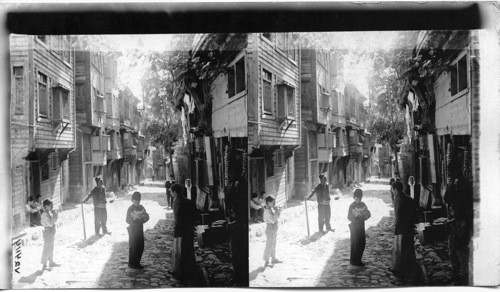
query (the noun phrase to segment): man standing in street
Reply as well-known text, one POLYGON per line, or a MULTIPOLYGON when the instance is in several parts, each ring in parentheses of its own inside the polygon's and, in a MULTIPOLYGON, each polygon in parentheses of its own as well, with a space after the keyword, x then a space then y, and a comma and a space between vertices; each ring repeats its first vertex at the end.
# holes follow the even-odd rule
POLYGON ((315 193, 317 197, 318 207, 318 223, 320 232, 325 233, 332 230, 330 223, 331 214, 330 201, 331 201, 329 193, 329 185, 326 183, 327 181, 326 177, 322 174, 318 177, 320 178, 320 182, 306 199, 309 200, 315 193), (323 226, 326 225, 326 231, 323 231, 323 226))
POLYGON ((97 186, 93 188, 89 195, 81 202, 86 202, 91 196, 93 199, 95 220, 94 223, 95 229, 95 233, 97 236, 101 236, 99 232, 101 227, 103 234, 110 234, 108 231, 106 226, 107 216, 105 190, 102 179, 100 177, 96 177, 95 179, 97 186))

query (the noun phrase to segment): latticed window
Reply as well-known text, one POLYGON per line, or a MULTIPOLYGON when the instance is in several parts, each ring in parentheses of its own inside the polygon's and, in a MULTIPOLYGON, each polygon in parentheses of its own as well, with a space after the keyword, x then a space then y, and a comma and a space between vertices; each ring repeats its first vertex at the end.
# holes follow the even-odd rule
POLYGON ((15 104, 15 114, 23 114, 24 110, 24 68, 21 66, 17 67, 13 67, 14 85, 13 94, 14 92, 14 97, 13 97, 15 104))
POLYGON ((47 80, 47 76, 39 72, 38 73, 38 97, 39 107, 38 111, 39 115, 44 117, 48 117, 48 108, 49 104, 48 101, 47 80))
POLYGON ((273 99, 274 101, 272 90, 272 73, 269 72, 265 70, 263 70, 262 78, 263 82, 263 94, 264 112, 272 114, 273 112, 273 99))
POLYGON ((228 71, 228 97, 231 98, 246 90, 246 80, 245 63, 245 59, 243 56, 235 62, 233 65, 229 66, 228 71))
POLYGON ((295 89, 287 84, 281 84, 278 88, 278 117, 281 118, 291 118, 291 119, 295 118, 295 89))
POLYGON ((451 95, 453 96, 458 93, 468 88, 467 67, 467 55, 465 54, 453 64, 451 70, 451 81, 450 85, 451 89, 451 95))

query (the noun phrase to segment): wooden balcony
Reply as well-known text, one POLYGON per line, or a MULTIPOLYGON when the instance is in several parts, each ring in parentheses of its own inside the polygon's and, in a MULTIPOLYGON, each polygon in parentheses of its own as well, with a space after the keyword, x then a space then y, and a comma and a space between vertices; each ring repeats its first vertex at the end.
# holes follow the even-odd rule
POLYGON ((350 144, 349 147, 349 153, 363 153, 363 149, 362 145, 352 144, 350 144))
POLYGON ((340 157, 348 155, 347 147, 343 146, 344 147, 340 146, 341 147, 337 147, 333 149, 332 150, 332 155, 336 157, 340 157))
POLYGON ((113 149, 108 151, 107 152, 107 159, 112 160, 116 159, 120 159, 123 158, 122 151, 121 149, 113 149))
POLYGON ((332 152, 330 148, 318 148, 318 157, 317 159, 319 163, 328 163, 333 161, 333 157, 332 152))
POLYGON ((137 158, 139 159, 143 159, 144 157, 144 151, 140 149, 138 149, 137 152, 137 158))
POLYGON ((92 156, 92 164, 95 165, 106 165, 107 163, 107 152, 105 151, 93 151, 92 156))
POLYGON ((127 118, 122 118, 120 121, 120 126, 125 127, 126 127, 130 128, 131 126, 131 121, 127 118))
POLYGON ((137 149, 134 147, 124 147, 123 150, 123 155, 125 156, 129 155, 130 156, 137 156, 137 149))
POLYGON ((106 120, 106 126, 109 128, 119 128, 120 126, 120 120, 118 118, 114 117, 108 116, 106 120))

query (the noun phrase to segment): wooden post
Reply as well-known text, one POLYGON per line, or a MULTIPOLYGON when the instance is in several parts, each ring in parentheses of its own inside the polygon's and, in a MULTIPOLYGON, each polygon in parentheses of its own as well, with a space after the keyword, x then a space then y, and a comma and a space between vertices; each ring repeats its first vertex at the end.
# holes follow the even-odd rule
POLYGON ((82 217, 83 225, 84 241, 86 240, 86 232, 85 225, 84 212, 83 203, 81 203, 81 209, 82 217))
POLYGON ((310 235, 309 223, 308 216, 307 200, 306 198, 305 203, 305 209, 306 213, 305 211, 306 217, 307 233, 308 238, 310 235))

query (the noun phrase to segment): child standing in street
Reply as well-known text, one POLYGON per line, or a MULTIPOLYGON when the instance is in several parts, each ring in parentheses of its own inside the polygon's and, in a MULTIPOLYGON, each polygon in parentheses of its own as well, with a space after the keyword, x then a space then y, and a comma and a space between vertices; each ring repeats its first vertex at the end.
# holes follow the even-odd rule
POLYGON ((350 264, 356 266, 364 266, 361 260, 365 247, 366 243, 365 226, 365 221, 371 217, 371 214, 364 202, 361 202, 363 194, 362 189, 356 189, 354 193, 354 202, 349 206, 348 215, 348 220, 352 222, 349 224, 350 232, 351 249, 350 256, 350 264))
POLYGON ((43 266, 42 268, 44 271, 47 267, 47 260, 49 264, 49 267, 56 267, 60 265, 53 261, 54 241, 56 229, 55 223, 57 222, 58 218, 58 213, 55 211, 53 211, 53 202, 49 199, 45 199, 43 202, 43 212, 41 216, 41 223, 44 228, 43 233, 44 244, 43 249, 42 255, 41 262, 43 266))
POLYGON ((149 220, 149 216, 144 207, 140 205, 141 197, 141 193, 135 191, 132 196, 132 205, 128 208, 126 217, 126 221, 129 225, 127 229, 128 229, 129 239, 129 261, 128 266, 133 269, 144 269, 140 262, 144 249, 144 237, 143 224, 149 220))
POLYGON ((281 209, 275 206, 275 199, 269 195, 265 200, 266 201, 266 205, 263 216, 265 222, 267 226, 265 231, 266 235, 266 245, 263 258, 265 262, 263 267, 267 267, 269 264, 269 257, 272 263, 281 263, 282 261, 278 260, 275 255, 276 251, 276 245, 278 226, 278 218, 280 217, 281 209))

